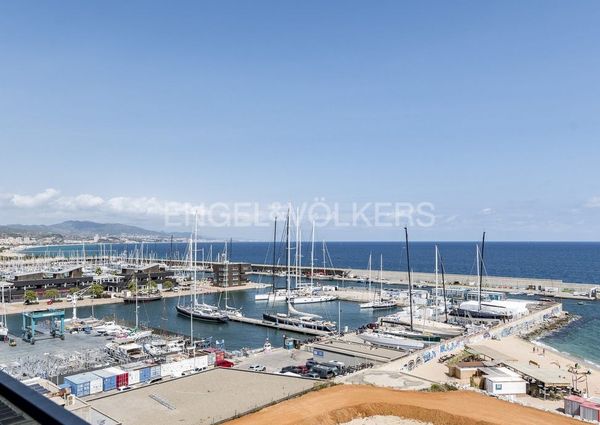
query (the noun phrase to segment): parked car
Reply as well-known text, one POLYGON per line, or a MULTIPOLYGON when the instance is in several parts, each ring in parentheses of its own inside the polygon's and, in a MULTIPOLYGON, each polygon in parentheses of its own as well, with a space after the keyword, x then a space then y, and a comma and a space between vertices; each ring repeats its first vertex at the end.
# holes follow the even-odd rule
POLYGON ((315 373, 319 375, 319 378, 324 379, 329 379, 335 377, 337 374, 334 369, 327 367, 319 365, 315 365, 311 370, 311 373, 315 373))
POLYGON ((262 372, 266 371, 266 367, 263 365, 256 364, 249 366, 249 370, 257 372, 262 372))
POLYGON ((234 366, 234 363, 230 361, 226 360, 220 360, 222 361, 217 361, 214 366, 226 368, 230 368, 234 366))
POLYGON ((133 388, 130 386, 122 386, 124 387, 119 387, 118 390, 120 392, 131 390, 133 388))
POLYGON ((309 368, 313 367, 313 366, 318 364, 319 363, 312 358, 306 361, 306 366, 309 368))

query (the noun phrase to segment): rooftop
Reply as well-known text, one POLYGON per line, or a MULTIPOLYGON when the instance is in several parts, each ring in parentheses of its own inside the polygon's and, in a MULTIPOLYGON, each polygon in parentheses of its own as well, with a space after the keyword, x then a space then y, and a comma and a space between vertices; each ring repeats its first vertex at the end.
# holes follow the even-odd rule
POLYGON ((482 345, 466 345, 466 351, 470 352, 470 353, 487 357, 497 362, 515 362, 518 360, 501 352, 489 347, 482 345))
POLYGON ((387 348, 373 346, 357 342, 346 341, 338 339, 331 339, 325 341, 312 344, 315 349, 321 349, 351 356, 358 357, 377 362, 387 363, 406 356, 405 352, 387 348))
POLYGON ((507 366, 524 376, 530 377, 546 386, 558 386, 563 387, 571 385, 571 380, 567 371, 558 369, 542 368, 535 367, 521 361, 507 364, 507 366))
POLYGON ((259 373, 233 369, 213 369, 198 374, 170 380, 99 398, 89 401, 91 405, 124 425, 146 423, 153 423, 187 425, 212 424, 261 407, 276 401, 281 400, 313 388, 317 382, 313 380, 273 374, 259 373))

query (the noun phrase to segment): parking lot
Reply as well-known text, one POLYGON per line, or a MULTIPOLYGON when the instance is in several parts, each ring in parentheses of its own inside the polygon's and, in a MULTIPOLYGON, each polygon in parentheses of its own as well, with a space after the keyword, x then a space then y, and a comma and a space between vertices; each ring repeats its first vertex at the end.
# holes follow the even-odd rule
POLYGON ((294 365, 304 365, 308 359, 312 358, 312 353, 302 350, 286 350, 282 348, 279 348, 251 356, 243 360, 234 367, 237 369, 241 369, 248 370, 251 365, 260 365, 265 366, 267 373, 278 373, 284 367, 294 365))

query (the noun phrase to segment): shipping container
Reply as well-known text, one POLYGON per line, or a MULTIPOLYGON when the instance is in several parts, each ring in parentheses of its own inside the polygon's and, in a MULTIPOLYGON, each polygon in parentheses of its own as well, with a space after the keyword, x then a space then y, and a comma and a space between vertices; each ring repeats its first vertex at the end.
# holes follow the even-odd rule
POLYGON ((120 388, 125 387, 129 385, 128 374, 127 372, 122 370, 122 369, 114 367, 110 367, 112 368, 107 368, 103 370, 110 372, 115 373, 116 377, 116 384, 117 388, 120 388))
POLYGON ((159 365, 155 365, 150 367, 150 375, 151 379, 153 379, 161 377, 161 366, 159 365))
POLYGON ((581 404, 580 409, 580 415, 581 419, 593 421, 599 421, 600 417, 600 404, 595 403, 591 402, 586 402, 581 404))
POLYGON ((98 370, 93 372, 96 375, 103 379, 103 391, 108 391, 113 390, 117 388, 117 373, 105 370, 98 370))
POLYGON ((136 384, 140 382, 140 374, 139 370, 132 370, 128 371, 128 379, 129 385, 136 384))
POLYGON ((92 373, 87 373, 86 376, 88 376, 90 381, 90 395, 100 393, 103 391, 103 379, 97 375, 96 375, 92 373))
POLYGON ((75 375, 69 376, 64 378, 64 383, 69 385, 72 394, 78 397, 86 396, 90 394, 90 386, 89 379, 86 379, 85 376, 81 376, 84 374, 75 375))
POLYGON ((570 395, 564 398, 564 410, 565 414, 572 416, 576 416, 580 415, 580 408, 581 404, 585 403, 587 399, 574 395, 570 395))
POLYGON ((139 376, 140 382, 146 382, 150 381, 151 377, 151 368, 149 367, 144 367, 146 368, 139 369, 139 376))

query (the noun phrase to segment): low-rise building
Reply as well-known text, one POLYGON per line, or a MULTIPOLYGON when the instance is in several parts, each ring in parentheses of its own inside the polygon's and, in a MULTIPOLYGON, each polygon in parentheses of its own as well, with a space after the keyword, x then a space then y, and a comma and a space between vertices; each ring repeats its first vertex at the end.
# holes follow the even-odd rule
POLYGON ((216 263, 212 265, 214 277, 214 286, 225 287, 239 286, 244 284, 248 281, 247 274, 250 273, 252 268, 250 263, 216 263))

